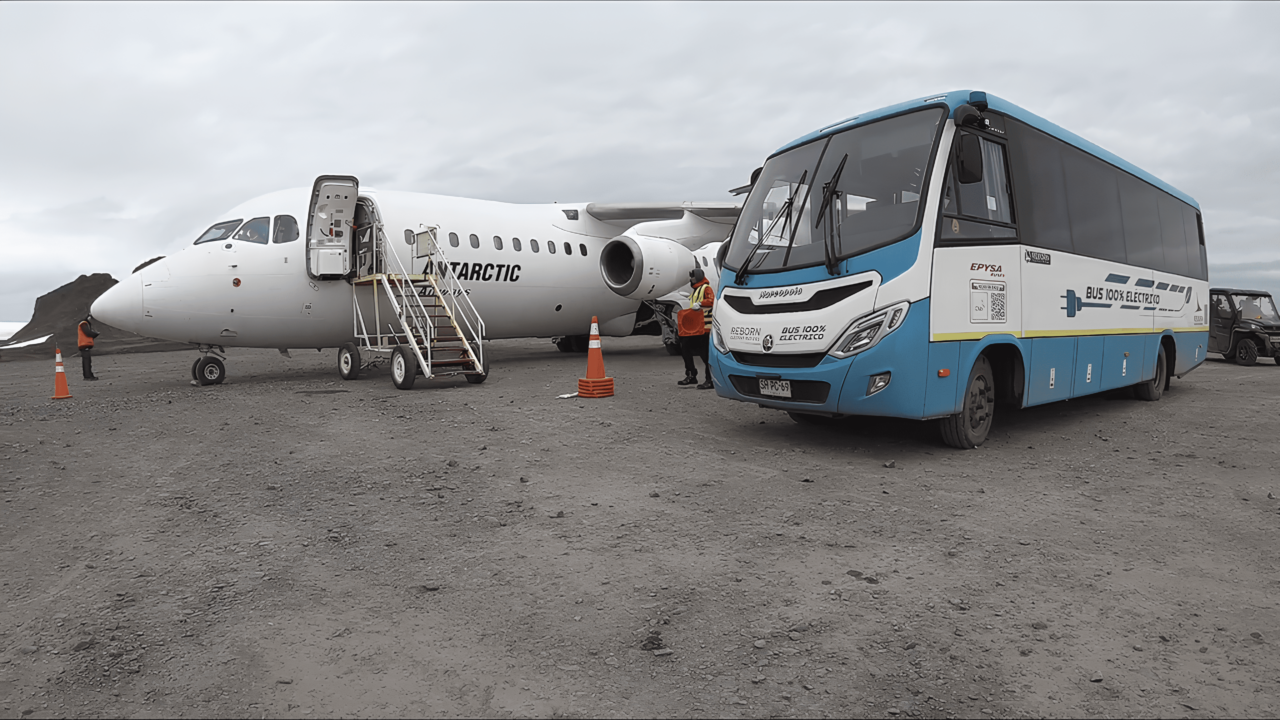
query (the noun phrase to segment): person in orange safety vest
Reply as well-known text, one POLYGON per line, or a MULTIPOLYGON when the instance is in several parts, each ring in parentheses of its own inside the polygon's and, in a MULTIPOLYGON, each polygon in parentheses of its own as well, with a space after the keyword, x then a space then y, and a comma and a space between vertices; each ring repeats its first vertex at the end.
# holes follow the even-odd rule
POLYGON ((77 325, 78 347, 82 363, 84 380, 95 381, 99 379, 93 374, 92 367, 91 352, 94 345, 94 339, 101 334, 93 329, 90 316, 86 318, 77 325))
POLYGON ((691 385, 697 383, 697 372, 694 360, 695 354, 702 358, 706 371, 706 381, 697 385, 697 389, 710 389, 714 388, 709 363, 709 335, 712 324, 712 316, 715 293, 701 268, 694 268, 690 273, 690 285, 693 290, 689 298, 691 310, 702 310, 702 322, 693 327, 685 327, 693 322, 681 322, 679 328, 681 349, 687 376, 676 384, 683 386, 691 385))

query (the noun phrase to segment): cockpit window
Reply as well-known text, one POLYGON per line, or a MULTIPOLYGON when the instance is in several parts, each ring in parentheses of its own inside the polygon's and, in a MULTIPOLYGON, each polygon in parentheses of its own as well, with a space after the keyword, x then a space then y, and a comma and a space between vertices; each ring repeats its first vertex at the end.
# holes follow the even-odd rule
POLYGON ((209 242, 213 242, 225 239, 231 235, 243 220, 235 220, 216 223, 203 233, 193 244, 200 244, 209 242))
POLYGON ((300 235, 297 222, 294 217, 286 215, 280 215, 275 217, 273 234, 273 243, 278 244, 291 242, 297 240, 300 235))
POLYGON ((267 217, 259 217, 247 221, 235 234, 232 238, 233 241, 244 241, 259 244, 267 244, 270 219, 267 217))

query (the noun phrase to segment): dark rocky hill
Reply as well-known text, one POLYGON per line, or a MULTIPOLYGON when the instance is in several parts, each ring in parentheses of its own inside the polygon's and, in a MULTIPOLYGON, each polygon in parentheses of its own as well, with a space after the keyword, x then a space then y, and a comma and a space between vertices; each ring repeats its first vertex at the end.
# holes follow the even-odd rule
MULTIPOLYGON (((61 348, 65 358, 77 356, 77 325, 87 315, 92 304, 101 294, 118 282, 107 273, 96 273, 91 275, 81 275, 77 279, 38 298, 31 321, 10 338, 0 343, 0 361, 19 359, 44 358, 52 359, 56 348, 61 348), (37 339, 52 334, 46 342, 16 349, 5 349, 3 345, 37 339)), ((96 321, 94 325, 100 334, 95 340, 94 355, 130 352, 147 352, 186 349, 191 345, 140 336, 117 329, 96 321)))

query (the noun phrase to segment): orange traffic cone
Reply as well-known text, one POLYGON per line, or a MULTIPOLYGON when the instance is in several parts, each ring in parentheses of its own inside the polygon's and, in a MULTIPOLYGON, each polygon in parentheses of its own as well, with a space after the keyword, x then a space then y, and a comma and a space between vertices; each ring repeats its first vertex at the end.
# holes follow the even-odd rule
POLYGON ((55 389, 55 395, 50 399, 65 399, 72 398, 67 382, 60 349, 56 349, 55 389))
POLYGON ((587 377, 578 381, 578 397, 585 398, 606 398, 614 395, 614 382, 612 377, 605 377, 605 372, 598 327, 598 318, 593 315, 589 341, 587 377))

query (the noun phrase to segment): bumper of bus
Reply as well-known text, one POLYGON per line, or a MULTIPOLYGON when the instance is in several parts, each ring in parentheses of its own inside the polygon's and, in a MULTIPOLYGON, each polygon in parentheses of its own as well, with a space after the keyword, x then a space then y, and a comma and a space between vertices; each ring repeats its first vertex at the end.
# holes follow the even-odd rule
POLYGON ((869 415, 921 419, 925 417, 926 376, 929 352, 928 334, 929 304, 927 299, 914 304, 902 326, 886 336, 872 348, 852 357, 841 359, 826 355, 816 367, 795 368, 740 363, 731 353, 721 353, 711 344, 710 357, 717 393, 723 397, 793 412, 834 415, 869 415), (759 393, 760 378, 790 380, 792 398, 785 399, 759 393), (873 394, 868 394, 873 377, 889 372, 889 384, 873 394))

